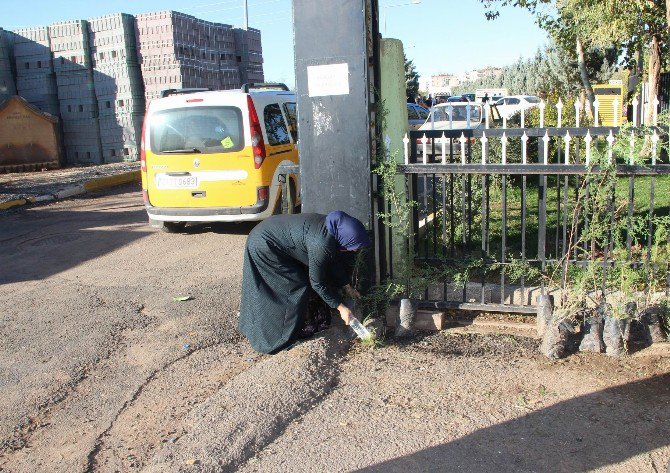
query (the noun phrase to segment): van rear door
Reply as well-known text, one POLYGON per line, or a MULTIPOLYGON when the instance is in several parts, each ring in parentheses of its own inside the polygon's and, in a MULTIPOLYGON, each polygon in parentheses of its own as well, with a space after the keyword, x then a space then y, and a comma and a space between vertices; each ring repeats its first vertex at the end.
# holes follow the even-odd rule
POLYGON ((148 143, 146 154, 148 192, 150 204, 157 207, 170 208, 199 207, 240 207, 251 206, 257 202, 257 178, 254 172, 252 146, 245 146, 245 115, 240 108, 233 106, 214 105, 210 106, 199 105, 195 106, 186 106, 159 110, 150 115, 148 143))

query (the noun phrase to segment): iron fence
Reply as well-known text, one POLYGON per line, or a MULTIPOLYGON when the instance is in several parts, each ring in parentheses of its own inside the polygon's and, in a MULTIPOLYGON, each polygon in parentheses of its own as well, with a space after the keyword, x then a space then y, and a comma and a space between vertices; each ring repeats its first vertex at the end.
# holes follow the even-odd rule
MULTIPOLYGON (((405 139, 405 163, 398 166, 398 173, 405 178, 407 196, 416 203, 410 240, 416 262, 435 266, 466 265, 468 261, 477 261, 479 266, 456 284, 453 280, 434 281, 442 290, 425 290, 423 306, 525 313, 535 313, 531 291, 544 293, 549 269, 560 272, 560 286, 564 288, 569 269, 596 260, 603 268, 603 291, 608 268, 623 264, 632 264, 636 254, 646 253, 640 264, 649 264, 654 236, 654 220, 656 216, 670 214, 670 167, 659 143, 661 130, 657 129, 648 137, 649 157, 646 163, 615 153, 615 142, 623 138, 618 127, 545 127, 539 128, 447 130, 412 132, 405 139), (588 230, 589 216, 578 202, 590 193, 591 179, 604 173, 604 169, 594 164, 593 153, 597 150, 608 156, 616 175, 611 204, 617 196, 627 201, 625 243, 628 255, 622 260, 614 252, 614 235, 610 232, 604 245, 579 252, 572 243, 588 230), (539 277, 529 281, 531 271, 521 271, 513 282, 505 268, 513 263, 536 270, 539 277), (646 241, 640 242, 636 234, 643 220, 646 241), (478 287, 477 296, 473 297, 473 286, 478 287)), ((390 260, 389 278, 394 279, 394 263, 390 260)), ((670 273, 666 272, 666 288, 670 286, 670 273)))

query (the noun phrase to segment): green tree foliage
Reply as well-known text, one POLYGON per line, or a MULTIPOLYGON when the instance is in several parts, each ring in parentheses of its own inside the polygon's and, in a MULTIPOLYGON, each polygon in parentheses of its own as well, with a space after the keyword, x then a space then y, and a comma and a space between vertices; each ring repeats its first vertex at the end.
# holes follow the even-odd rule
POLYGON ((406 93, 408 102, 413 102, 419 93, 419 77, 420 77, 412 60, 408 60, 404 57, 405 76, 406 82, 406 93))
MULTIPOLYGON (((520 59, 515 63, 504 68, 501 74, 493 74, 482 77, 476 81, 466 82, 455 88, 454 93, 463 93, 470 92, 478 88, 499 87, 507 88, 510 94, 528 94, 545 96, 574 97, 579 96, 582 89, 579 70, 576 58, 552 41, 544 50, 538 50, 534 57, 527 59, 520 59)), ((597 82, 605 82, 611 77, 615 70, 618 55, 618 51, 612 48, 605 50, 593 48, 585 53, 587 73, 597 82)))

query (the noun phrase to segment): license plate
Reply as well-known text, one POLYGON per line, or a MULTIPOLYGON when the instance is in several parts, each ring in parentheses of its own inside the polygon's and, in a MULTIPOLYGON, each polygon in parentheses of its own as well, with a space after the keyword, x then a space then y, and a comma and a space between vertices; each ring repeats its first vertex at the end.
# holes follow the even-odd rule
POLYGON ((198 188, 198 178, 194 176, 156 176, 156 187, 159 189, 194 189, 198 188))

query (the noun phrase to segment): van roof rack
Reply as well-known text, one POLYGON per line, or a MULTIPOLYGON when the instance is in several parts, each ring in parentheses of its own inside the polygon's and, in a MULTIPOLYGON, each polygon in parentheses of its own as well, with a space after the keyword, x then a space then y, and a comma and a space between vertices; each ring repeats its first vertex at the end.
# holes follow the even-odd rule
POLYGON ((160 97, 163 98, 173 95, 180 95, 194 93, 210 91, 212 90, 209 88, 184 88, 182 89, 166 89, 161 91, 160 97))
POLYGON ((244 93, 248 93, 250 89, 279 89, 285 91, 289 91, 288 85, 281 83, 246 83, 242 85, 241 89, 244 93))

